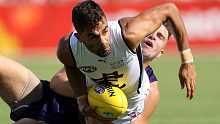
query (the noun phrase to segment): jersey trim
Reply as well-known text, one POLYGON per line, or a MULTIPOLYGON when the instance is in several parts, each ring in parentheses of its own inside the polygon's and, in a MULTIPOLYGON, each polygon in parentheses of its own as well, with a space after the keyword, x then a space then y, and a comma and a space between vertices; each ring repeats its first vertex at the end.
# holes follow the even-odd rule
POLYGON ((139 89, 141 86, 142 81, 143 77, 142 70, 143 66, 142 53, 141 45, 139 44, 136 50, 137 52, 137 56, 139 61, 140 71, 140 75, 139 79, 138 90, 137 88, 138 95, 140 93, 139 89))
POLYGON ((67 45, 69 45, 69 49, 73 60, 74 61, 74 65, 76 65, 76 61, 72 50, 71 47, 70 43, 70 39, 73 33, 72 31, 68 39, 69 44, 67 45))
POLYGON ((145 69, 145 70, 148 75, 150 82, 151 83, 155 82, 156 80, 157 82, 157 79, 154 73, 152 68, 149 66, 145 69))
POLYGON ((124 42, 129 49, 132 53, 136 54, 136 52, 132 50, 128 44, 127 43, 124 37, 124 36, 121 24, 120 25, 120 20, 118 20, 118 23, 121 29, 121 34, 124 42))

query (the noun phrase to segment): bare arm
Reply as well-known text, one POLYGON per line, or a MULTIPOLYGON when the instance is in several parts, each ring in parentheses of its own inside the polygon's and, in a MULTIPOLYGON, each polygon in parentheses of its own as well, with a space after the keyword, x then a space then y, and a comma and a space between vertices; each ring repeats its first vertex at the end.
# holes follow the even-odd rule
POLYGON ((63 96, 67 97, 74 98, 75 95, 73 94, 73 90, 68 80, 66 73, 65 68, 62 68, 61 70, 56 73, 53 77, 50 82, 50 88, 56 92, 57 93, 63 96))
POLYGON ((73 59, 71 55, 68 42, 69 36, 69 34, 65 36, 60 40, 57 51, 57 56, 58 58, 64 65, 68 79, 73 90, 74 96, 75 97, 81 96, 87 94, 86 85, 85 76, 80 71, 74 64, 73 59), (79 87, 81 88, 78 88, 79 87))
POLYGON ((145 11, 134 17, 130 18, 124 18, 120 20, 120 23, 122 27, 125 40, 134 51, 136 48, 142 40, 143 39, 150 34, 157 30, 163 23, 167 21, 170 25, 171 27, 177 42, 178 42, 178 48, 181 50, 189 48, 189 46, 185 27, 179 12, 178 8, 172 3, 165 3, 152 8, 145 11))
POLYGON ((159 96, 158 84, 156 80, 155 82, 154 82, 150 84, 151 88, 151 90, 149 94, 145 99, 144 107, 144 111, 140 114, 136 120, 131 122, 131 124, 147 124, 148 122, 148 121, 155 110, 158 104, 159 100, 159 98, 160 94, 159 96))
MULTIPOLYGON (((178 8, 172 3, 165 3, 147 10, 136 16, 131 18, 124 18, 120 20, 120 23, 122 27, 123 33, 125 40, 132 50, 136 51, 136 48, 142 40, 143 39, 147 36, 152 33, 160 27, 164 22, 168 22, 169 26, 171 29, 173 35, 174 35, 179 51, 182 51, 190 48, 189 44, 186 30, 178 8)), ((187 92, 187 98, 191 99, 194 97, 194 93, 196 88, 195 78, 196 80, 196 72, 195 68, 194 63, 189 63, 185 64, 182 64, 180 68, 179 75, 181 86, 182 89, 186 84, 187 92)), ((191 52, 189 52, 185 54, 181 54, 181 61, 183 62, 192 59, 193 57, 191 52)))
MULTIPOLYGON (((80 96, 83 96, 88 94, 87 92, 85 75, 74 65, 74 62, 70 52, 69 45, 69 39, 70 33, 62 38, 61 39, 58 45, 57 54, 58 59, 63 63, 66 71, 66 74, 68 78, 70 84, 73 90, 74 99, 80 96)), ((94 112, 94 109, 96 109, 89 106, 85 106, 87 107, 83 107, 83 113, 91 117, 95 118, 99 120, 106 121, 112 121, 115 119, 105 118, 100 116, 94 112)), ((88 101, 87 97, 82 97, 84 98, 77 99, 78 105, 80 109, 81 106, 88 105, 88 101)))
MULTIPOLYGON (((73 64, 75 64, 71 55, 69 47, 69 40, 70 34, 67 35, 65 35, 59 42, 57 52, 57 56, 58 58, 64 65, 69 82, 73 90, 74 98, 85 95, 87 95, 86 84, 84 73, 83 75, 80 70, 73 64)), ((78 103, 79 107, 84 105, 88 104, 88 102, 87 97, 86 97, 79 100, 78 99, 78 103)))

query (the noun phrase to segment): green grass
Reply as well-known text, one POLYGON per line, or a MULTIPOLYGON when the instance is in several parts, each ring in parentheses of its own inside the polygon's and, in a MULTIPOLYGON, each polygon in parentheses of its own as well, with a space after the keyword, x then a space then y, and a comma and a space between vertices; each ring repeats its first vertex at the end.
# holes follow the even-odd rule
POLYGON ((160 99, 159 104, 155 112, 149 122, 151 124, 192 124, 220 124, 220 112, 219 114, 220 108, 219 106, 220 102, 220 97, 218 96, 220 93, 219 89, 220 85, 219 80, 220 82, 220 77, 218 72, 220 69, 220 58, 204 57, 194 57, 197 72, 197 76, 196 81, 197 87, 194 98, 191 100, 186 99, 186 89, 181 90, 179 82, 178 75, 180 63, 178 59, 168 58, 158 60, 152 64, 154 71, 157 76, 159 84, 160 95, 160 99))
MULTIPOLYGON (((186 99, 186 89, 181 90, 178 77, 178 73, 180 65, 180 61, 176 56, 172 57, 163 55, 164 56, 157 60, 156 60, 151 64, 158 79, 159 85, 160 95, 160 99, 159 104, 156 110, 150 119, 149 124, 220 124, 220 106, 219 108, 220 102, 220 90, 219 92, 220 84, 220 78, 219 74, 220 66, 220 57, 208 57, 194 56, 195 64, 197 71, 197 80, 196 78, 197 87, 195 97, 191 100, 186 99)), ((48 60, 44 58, 45 59, 28 60, 17 60, 24 65, 37 75, 39 78, 49 80, 53 77, 52 76, 63 66, 56 59, 52 59, 48 60)), ((9 117, 10 110, 8 106, 0 99, 0 123, 5 124, 12 123, 9 117)))

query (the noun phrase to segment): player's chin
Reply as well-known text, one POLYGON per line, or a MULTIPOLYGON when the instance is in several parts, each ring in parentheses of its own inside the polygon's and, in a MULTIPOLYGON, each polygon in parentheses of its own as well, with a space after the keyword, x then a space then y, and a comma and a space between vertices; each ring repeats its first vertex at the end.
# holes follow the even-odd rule
POLYGON ((105 57, 109 55, 110 53, 110 51, 103 51, 105 52, 100 53, 102 52, 98 52, 97 55, 101 57, 105 57))

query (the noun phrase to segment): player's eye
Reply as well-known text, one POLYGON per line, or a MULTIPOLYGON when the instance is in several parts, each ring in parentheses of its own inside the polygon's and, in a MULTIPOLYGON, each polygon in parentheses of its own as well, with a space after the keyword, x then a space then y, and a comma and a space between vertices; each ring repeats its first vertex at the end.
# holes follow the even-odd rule
POLYGON ((164 40, 165 40, 164 36, 160 33, 157 34, 157 35, 159 39, 164 40))
POLYGON ((102 30, 102 35, 106 35, 108 31, 108 27, 107 25, 103 31, 102 30))
POLYGON ((108 29, 104 30, 102 34, 105 35, 107 34, 108 30, 106 30, 108 29))
POLYGON ((93 40, 97 39, 98 36, 96 35, 94 35, 89 38, 89 39, 93 40))

